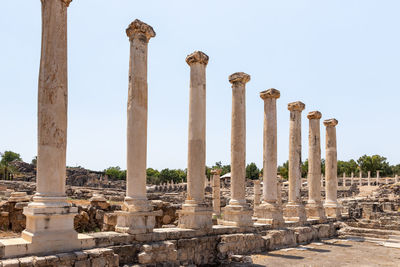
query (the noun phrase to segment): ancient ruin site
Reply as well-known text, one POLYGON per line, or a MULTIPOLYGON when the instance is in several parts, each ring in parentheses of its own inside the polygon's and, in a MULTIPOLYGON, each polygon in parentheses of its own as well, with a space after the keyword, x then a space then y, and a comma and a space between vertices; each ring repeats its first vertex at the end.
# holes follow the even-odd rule
MULTIPOLYGON (((245 45, 254 41, 241 28, 237 28, 234 42, 220 31, 224 25, 238 23, 253 34, 256 26, 257 35, 273 35, 273 28, 288 24, 292 27, 303 22, 290 20, 301 7, 294 2, 281 6, 288 18, 270 23, 268 8, 280 10, 275 4, 252 3, 252 12, 233 1, 223 5, 230 10, 225 14, 216 3, 215 11, 203 12, 201 7, 182 12, 173 4, 159 3, 171 17, 156 18, 159 11, 141 15, 143 3, 97 3, 97 1, 36 0, 31 16, 39 21, 41 12, 41 47, 32 62, 38 70, 38 80, 21 77, 38 99, 28 99, 37 111, 34 117, 36 126, 22 136, 36 136, 38 141, 18 141, 19 132, 2 122, 0 141, 0 267, 179 266, 400 266, 400 164, 391 165, 386 158, 377 154, 385 152, 395 161, 399 148, 397 139, 390 142, 389 128, 380 129, 378 137, 372 129, 381 122, 396 124, 395 120, 381 114, 389 104, 378 104, 382 92, 373 84, 362 100, 378 116, 359 116, 357 103, 336 100, 353 97, 351 86, 343 91, 323 90, 324 84, 308 81, 303 89, 290 91, 284 80, 295 80, 302 67, 276 78, 266 72, 245 71, 249 64, 276 65, 274 51, 254 51, 245 45), (75 150, 85 149, 85 143, 75 142, 88 137, 95 139, 103 133, 90 129, 92 124, 79 124, 73 114, 78 102, 96 102, 96 97, 89 99, 70 98, 69 91, 78 85, 80 91, 89 90, 83 76, 95 77, 108 87, 107 75, 90 76, 103 61, 88 62, 94 66, 81 75, 73 69, 87 63, 86 53, 93 51, 99 59, 102 53, 109 53, 118 58, 120 48, 98 49, 102 42, 93 41, 91 50, 76 56, 75 52, 92 30, 104 39, 113 39, 100 31, 124 33, 126 73, 112 70, 119 61, 105 63, 110 72, 125 76, 125 86, 120 91, 118 82, 106 90, 94 88, 97 94, 109 100, 123 92, 127 101, 123 108, 124 135, 119 137, 118 131, 99 142, 89 161, 80 163, 75 150), (153 130, 150 113, 170 116, 165 131, 153 130), (218 99, 220 112, 209 106, 211 90, 225 90, 230 97, 218 99), (107 143, 112 143, 124 138, 123 157, 109 152, 107 143), (105 158, 124 167, 92 168, 90 164, 105 158), (172 142, 180 143, 168 154, 163 154, 164 145, 149 149, 151 142, 158 139, 168 147, 172 142), (102 18, 92 19, 91 14, 67 17, 68 11, 78 12, 81 5, 102 18), (221 37, 194 47, 190 40, 197 33, 205 40, 217 34, 221 37), (184 73, 164 57, 177 52, 181 55, 178 61, 185 69, 184 73), (225 68, 224 89, 214 85, 219 68, 225 68), (70 25, 82 35, 82 39, 69 37, 70 25), (173 42, 190 49, 189 53, 170 48, 173 42), (221 62, 218 53, 229 53, 232 61, 221 62), (115 28, 112 21, 126 20, 125 28, 115 28), (177 116, 187 120, 185 125, 177 127, 174 121, 177 116), (26 159, 29 147, 36 149, 32 161, 26 159), (174 90, 185 100, 180 103, 173 102, 174 90), (161 40, 156 49, 150 46, 159 35, 161 40), (206 26, 198 22, 209 18, 213 26, 206 26), (163 70, 152 75, 152 63, 163 70), (181 89, 179 81, 184 75, 188 83, 181 89), (165 101, 152 105, 155 94, 165 101), (82 21, 76 22, 79 17, 91 21, 90 27, 82 21), (71 49, 75 65, 69 67, 71 49), (185 13, 185 20, 180 21, 179 13, 185 13), (361 128, 365 119, 370 128, 361 128), (206 27, 210 37, 199 29, 206 27), (185 109, 178 113, 173 106, 185 109), (157 84, 167 75, 170 79, 157 84), (100 9, 110 4, 110 10, 100 9), (183 141, 180 132, 187 133, 183 141), (158 56, 150 56, 155 49, 158 56), (169 131, 177 133, 172 138, 169 131)), ((319 19, 332 25, 342 25, 326 14, 341 17, 347 8, 343 0, 340 5, 332 4, 319 19)), ((330 74, 328 82, 320 72, 314 76, 328 84, 346 78, 340 67, 330 74)), ((116 115, 103 106, 104 113, 99 113, 105 130, 116 115)), ((310 49, 310 61, 300 63, 306 70, 320 51, 310 49)), ((18 99, 3 100, 3 107, 10 103, 24 110, 18 99)), ((286 65, 299 60, 287 49, 286 65)), ((364 8, 376 8, 360 2, 361 13, 353 15, 364 17, 364 8)), ((352 65, 352 58, 339 59, 341 65, 352 65)), ((2 117, 13 117, 18 112, 2 111, 2 117)), ((289 42, 288 47, 302 46, 300 37, 297 41, 289 42)), ((316 22, 300 35, 313 33, 316 22)), ((6 77, 20 71, 9 67, 6 77)), ((344 19, 350 28, 353 14, 344 19)), ((361 36, 355 37, 346 39, 347 45, 361 36)), ((379 75, 363 74, 366 80, 379 75)), ((182 9, 192 6, 181 1, 182 9)), ((11 13, 14 2, 4 13, 11 13)), ((315 70, 329 67, 316 65, 315 70)), ((24 30, 31 35, 27 24, 24 30)))

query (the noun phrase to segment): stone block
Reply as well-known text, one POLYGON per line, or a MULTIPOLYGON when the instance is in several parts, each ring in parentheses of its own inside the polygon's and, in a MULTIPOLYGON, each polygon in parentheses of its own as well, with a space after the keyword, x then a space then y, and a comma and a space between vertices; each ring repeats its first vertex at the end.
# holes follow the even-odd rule
POLYGON ((2 261, 3 267, 19 267, 19 260, 17 259, 7 259, 9 260, 4 260, 2 261))
POLYGON ((133 212, 135 211, 116 211, 117 217, 117 223, 115 229, 117 232, 133 234, 139 234, 148 233, 152 232, 155 224, 155 217, 160 215, 160 212, 162 213, 162 211, 144 211, 144 212, 139 211, 133 212))
POLYGON ((298 227, 294 229, 296 234, 296 240, 297 244, 303 244, 308 243, 312 241, 317 239, 318 235, 318 231, 315 229, 311 227, 298 227))
POLYGON ((182 204, 182 210, 177 211, 179 218, 179 222, 178 227, 185 229, 211 229, 213 225, 212 220, 212 209, 204 204, 182 204))
POLYGON ((20 258, 19 261, 20 263, 20 267, 33 267, 34 265, 34 257, 23 257, 25 258, 20 258))

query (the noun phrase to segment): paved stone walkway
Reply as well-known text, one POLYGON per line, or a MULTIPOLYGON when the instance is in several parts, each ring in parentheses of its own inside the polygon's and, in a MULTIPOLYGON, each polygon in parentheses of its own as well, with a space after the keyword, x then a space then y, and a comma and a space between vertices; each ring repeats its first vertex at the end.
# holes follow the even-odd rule
POLYGON ((316 242, 306 245, 294 248, 284 249, 251 256, 254 264, 251 266, 270 266, 291 267, 295 266, 320 267, 336 267, 349 266, 353 267, 392 266, 400 266, 400 249, 381 246, 377 244, 368 242, 360 242, 349 240, 330 239, 320 242, 316 242))

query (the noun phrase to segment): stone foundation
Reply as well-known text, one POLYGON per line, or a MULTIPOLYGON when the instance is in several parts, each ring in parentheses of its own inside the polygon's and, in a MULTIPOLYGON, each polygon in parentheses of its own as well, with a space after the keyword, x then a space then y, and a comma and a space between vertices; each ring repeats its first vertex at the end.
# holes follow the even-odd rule
MULTIPOLYGON (((189 230, 176 228, 162 229, 154 229, 154 233, 132 235, 113 232, 101 232, 88 235, 91 245, 98 249, 84 250, 59 254, 51 254, 43 256, 35 256, 2 260, 3 266, 10 266, 3 264, 12 262, 16 264, 11 266, 116 266, 127 264, 141 264, 145 266, 149 264, 168 264, 168 266, 186 266, 191 264, 202 265, 219 265, 229 262, 231 253, 239 255, 273 250, 297 245, 335 236, 341 223, 332 222, 328 223, 311 225, 308 221, 308 226, 283 228, 278 230, 271 230, 270 226, 257 224, 253 227, 245 227, 213 226, 209 231, 199 230, 189 230)), ((4 259, 4 245, 0 246, 0 256, 4 259)))

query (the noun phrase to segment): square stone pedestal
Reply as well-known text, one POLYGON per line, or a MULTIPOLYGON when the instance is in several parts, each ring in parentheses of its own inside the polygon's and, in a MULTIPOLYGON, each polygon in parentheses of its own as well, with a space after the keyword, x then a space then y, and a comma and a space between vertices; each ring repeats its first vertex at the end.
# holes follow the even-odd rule
POLYGON ((30 249, 37 252, 66 251, 82 247, 81 246, 78 240, 78 234, 74 229, 74 218, 77 213, 77 207, 71 207, 67 204, 63 207, 25 207, 23 212, 26 217, 26 228, 21 235, 22 239, 29 243, 31 247, 30 249))
POLYGON ((213 224, 212 221, 212 208, 208 207, 204 204, 182 204, 182 210, 177 211, 179 218, 179 222, 178 227, 185 229, 211 229, 213 224))
POLYGON ((117 223, 115 227, 115 231, 123 233, 136 234, 149 233, 153 231, 155 224, 155 216, 162 216, 162 209, 157 211, 116 211, 117 217, 117 223))
POLYGON ((306 222, 307 218, 306 217, 306 213, 304 205, 299 203, 287 203, 284 209, 284 217, 285 221, 294 222, 298 222, 303 223, 301 222, 306 222))
POLYGON ((314 219, 322 221, 324 221, 326 220, 325 211, 323 206, 322 203, 307 203, 306 206, 306 210, 307 218, 310 219, 314 219))
POLYGON ((342 207, 337 203, 326 203, 324 204, 325 212, 326 216, 332 218, 340 219, 341 217, 341 209, 342 207))
POLYGON ((255 210, 255 215, 257 218, 257 223, 265 224, 269 224, 274 227, 279 227, 283 225, 284 223, 283 215, 283 211, 281 206, 275 203, 263 203, 256 207, 255 210))
POLYGON ((227 205, 223 210, 223 219, 218 222, 221 224, 227 226, 237 226, 235 227, 251 226, 253 225, 252 216, 253 212, 248 205, 227 205))

